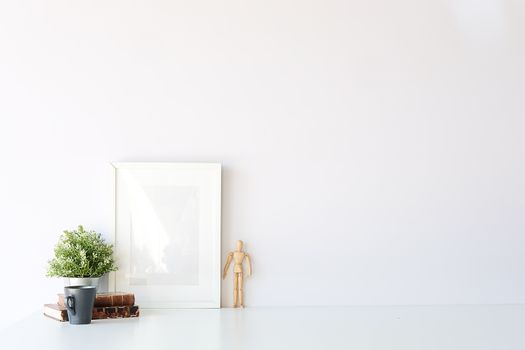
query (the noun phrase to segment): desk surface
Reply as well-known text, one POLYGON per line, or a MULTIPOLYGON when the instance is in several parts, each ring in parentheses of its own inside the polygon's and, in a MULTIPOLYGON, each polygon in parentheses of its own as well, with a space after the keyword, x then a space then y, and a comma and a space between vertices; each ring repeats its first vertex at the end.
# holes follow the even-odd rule
POLYGON ((490 349, 525 350, 525 305, 508 306, 402 306, 259 308, 209 310, 143 310, 140 318, 95 321, 90 325, 74 326, 49 319, 38 313, 0 332, 0 344, 2 349, 112 349, 180 349, 184 350, 197 349, 211 350, 216 349, 272 349, 337 349, 462 350, 481 350, 490 349))

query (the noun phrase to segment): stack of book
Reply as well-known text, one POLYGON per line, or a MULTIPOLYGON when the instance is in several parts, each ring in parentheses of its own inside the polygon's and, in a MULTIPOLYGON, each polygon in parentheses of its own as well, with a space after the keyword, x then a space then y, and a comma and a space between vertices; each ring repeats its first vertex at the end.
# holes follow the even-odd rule
MULTIPOLYGON (((135 303, 135 298, 134 294, 128 293, 97 293, 94 305, 92 320, 119 318, 139 317, 139 307, 135 303)), ((58 294, 58 302, 54 304, 44 304, 44 315, 53 319, 63 322, 68 321, 67 308, 66 310, 63 294, 58 294)))

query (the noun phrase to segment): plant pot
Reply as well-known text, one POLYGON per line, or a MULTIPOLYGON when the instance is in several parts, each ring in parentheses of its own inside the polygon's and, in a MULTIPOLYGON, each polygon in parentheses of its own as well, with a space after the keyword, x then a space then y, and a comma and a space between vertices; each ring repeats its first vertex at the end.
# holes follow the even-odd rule
POLYGON ((94 278, 69 278, 65 277, 64 280, 64 285, 67 286, 93 286, 98 287, 99 279, 98 277, 94 278))

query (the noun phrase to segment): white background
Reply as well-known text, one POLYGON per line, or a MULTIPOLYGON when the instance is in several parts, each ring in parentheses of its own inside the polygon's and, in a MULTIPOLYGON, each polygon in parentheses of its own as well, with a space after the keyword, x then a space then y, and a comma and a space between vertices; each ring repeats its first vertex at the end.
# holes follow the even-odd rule
MULTIPOLYGON (((247 306, 300 305, 494 303, 525 303, 525 167, 524 158, 525 50, 525 3, 519 0, 377 0, 365 1, 306 0, 223 1, 114 1, 12 1, 0 2, 0 260, 2 325, 41 308, 42 303, 54 301, 63 281, 44 278, 46 264, 61 230, 81 224, 110 236, 112 218, 111 161, 206 161, 223 163, 223 258, 237 239, 243 239, 254 263, 254 277, 246 282, 247 306)), ((231 277, 223 285, 223 305, 231 305, 231 277)))

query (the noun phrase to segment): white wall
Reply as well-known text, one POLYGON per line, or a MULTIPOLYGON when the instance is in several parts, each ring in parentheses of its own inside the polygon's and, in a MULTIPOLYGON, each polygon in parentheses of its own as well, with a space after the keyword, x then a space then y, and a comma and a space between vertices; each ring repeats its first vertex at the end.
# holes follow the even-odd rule
MULTIPOLYGON (((0 248, 1 300, 4 315, 17 308, 19 316, 38 310, 60 290, 61 281, 44 278, 45 268, 60 231, 78 224, 109 234, 112 223, 110 161, 217 161, 223 163, 223 255, 240 237, 254 258, 255 277, 246 283, 248 306, 289 305, 493 303, 525 303, 525 171, 524 154, 525 4, 517 0, 364 1, 304 0, 224 1, 201 0, 183 1, 13 1, 0 2, 0 215, 2 242, 0 248)), ((230 306, 230 280, 223 287, 223 303, 230 306)))

